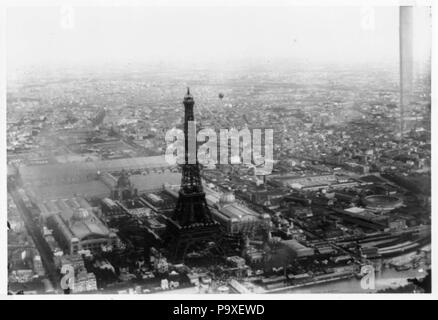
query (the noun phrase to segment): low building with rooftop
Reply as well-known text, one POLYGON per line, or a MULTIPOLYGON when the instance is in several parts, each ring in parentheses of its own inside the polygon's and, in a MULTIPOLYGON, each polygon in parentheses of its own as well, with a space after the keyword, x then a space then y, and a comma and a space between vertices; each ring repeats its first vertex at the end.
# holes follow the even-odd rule
POLYGON ((100 251, 103 246, 117 246, 118 240, 117 235, 113 232, 98 218, 95 208, 91 207, 89 203, 84 198, 72 198, 70 199, 64 199, 52 200, 38 204, 44 219, 49 227, 53 230, 53 234, 58 243, 66 253, 75 254, 82 250, 89 250, 92 252, 100 251))

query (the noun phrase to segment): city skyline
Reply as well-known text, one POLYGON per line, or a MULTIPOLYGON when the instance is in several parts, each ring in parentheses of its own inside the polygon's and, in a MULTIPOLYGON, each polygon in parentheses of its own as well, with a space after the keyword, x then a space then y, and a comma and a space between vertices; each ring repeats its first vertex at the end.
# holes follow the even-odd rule
MULTIPOLYGON (((287 7, 138 6, 126 7, 22 7, 7 7, 6 53, 7 81, 6 95, 7 233, 7 294, 207 294, 396 293, 427 294, 431 293, 432 251, 432 124, 430 7, 287 7)), ((174 312, 185 313, 183 304, 174 312)))

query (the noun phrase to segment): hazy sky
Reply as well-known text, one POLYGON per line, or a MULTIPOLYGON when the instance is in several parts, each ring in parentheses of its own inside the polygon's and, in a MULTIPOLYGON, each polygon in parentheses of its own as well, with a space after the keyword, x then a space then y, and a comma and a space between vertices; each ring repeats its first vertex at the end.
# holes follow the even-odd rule
MULTIPOLYGON (((271 60, 286 58, 319 62, 366 62, 398 60, 398 7, 375 7, 372 11, 359 7, 203 7, 83 7, 73 8, 73 15, 69 16, 68 9, 56 7, 23 8, 7 8, 7 54, 9 67, 30 64, 117 62, 180 61, 224 61, 236 59, 271 60)), ((415 52, 417 57, 426 55, 429 44, 428 12, 424 8, 415 12, 415 52)))

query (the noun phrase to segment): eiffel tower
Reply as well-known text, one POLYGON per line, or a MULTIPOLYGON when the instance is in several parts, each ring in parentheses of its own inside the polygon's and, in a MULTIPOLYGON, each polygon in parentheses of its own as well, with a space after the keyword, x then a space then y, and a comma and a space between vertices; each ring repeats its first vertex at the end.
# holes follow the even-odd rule
POLYGON ((218 247, 222 236, 219 223, 213 220, 211 213, 207 205, 201 181, 199 164, 197 160, 197 151, 195 147, 195 161, 189 161, 189 122, 194 120, 194 100, 188 88, 185 96, 183 102, 185 110, 184 124, 185 144, 185 160, 182 166, 182 177, 177 204, 172 216, 168 220, 166 234, 166 245, 170 254, 169 259, 175 261, 183 261, 190 250, 198 250, 204 248, 208 243, 213 242, 218 247))

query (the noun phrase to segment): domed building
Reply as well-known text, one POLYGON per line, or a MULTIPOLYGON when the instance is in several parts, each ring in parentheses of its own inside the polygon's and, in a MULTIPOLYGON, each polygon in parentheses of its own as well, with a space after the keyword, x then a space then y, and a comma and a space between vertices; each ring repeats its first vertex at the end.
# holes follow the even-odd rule
POLYGON ((235 202, 236 200, 234 195, 233 192, 227 192, 222 194, 219 200, 219 205, 222 207, 228 204, 231 204, 235 202))
POLYGON ((82 208, 78 208, 78 209, 74 211, 71 218, 69 219, 72 221, 80 221, 86 219, 90 217, 90 213, 86 209, 82 208))
POLYGON ((388 212, 400 207, 403 206, 403 201, 400 197, 383 195, 371 195, 366 197, 362 200, 367 209, 374 212, 388 212))

